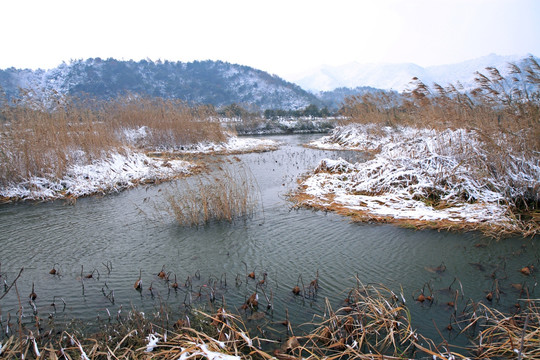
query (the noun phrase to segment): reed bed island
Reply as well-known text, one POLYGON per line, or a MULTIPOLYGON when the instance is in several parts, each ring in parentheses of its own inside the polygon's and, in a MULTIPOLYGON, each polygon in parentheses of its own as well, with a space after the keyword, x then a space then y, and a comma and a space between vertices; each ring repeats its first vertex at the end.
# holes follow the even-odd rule
POLYGON ((477 87, 471 92, 462 91, 458 86, 441 87, 435 83, 431 88, 415 78, 410 92, 393 96, 386 93, 349 98, 344 106, 345 121, 328 136, 310 143, 309 146, 325 149, 362 151, 371 154, 371 159, 364 163, 351 163, 344 160, 322 160, 317 168, 300 181, 299 189, 291 197, 298 205, 336 211, 359 221, 393 222, 420 228, 479 230, 494 236, 509 234, 537 235, 540 227, 540 65, 532 58, 528 58, 525 66, 510 65, 510 75, 505 79, 496 68, 488 68, 486 75, 477 72, 477 87))

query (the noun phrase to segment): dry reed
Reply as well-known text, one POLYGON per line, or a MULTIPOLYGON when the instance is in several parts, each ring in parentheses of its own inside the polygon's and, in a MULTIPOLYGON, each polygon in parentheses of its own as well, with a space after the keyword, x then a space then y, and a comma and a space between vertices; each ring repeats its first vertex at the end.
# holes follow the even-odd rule
POLYGON ((350 291, 346 300, 346 305, 335 311, 331 307, 327 300, 326 313, 317 324, 318 326, 310 336, 313 346, 312 352, 318 353, 320 357, 345 357, 362 358, 368 354, 394 357, 411 356, 415 350, 414 344, 418 340, 418 336, 411 326, 409 310, 398 296, 390 290, 381 285, 372 284, 365 286, 358 283, 358 286, 350 291))
POLYGON ((175 150, 185 146, 205 141, 214 142, 220 142, 225 140, 226 136, 212 107, 204 106, 190 107, 184 102, 176 99, 144 98, 133 96, 126 96, 106 103, 102 110, 107 114, 111 122, 115 124, 116 130, 120 138, 128 130, 144 128, 147 135, 136 144, 146 149, 160 149, 175 150))
POLYGON ((87 163, 97 158, 101 158, 103 154, 119 147, 119 143, 108 129, 108 124, 99 121, 97 113, 76 107, 68 101, 57 104, 53 112, 34 104, 23 103, 5 107, 6 120, 1 124, 0 141, 0 185, 17 184, 32 177, 57 178, 62 176, 70 164, 83 162, 87 163))
POLYGON ((259 191, 255 178, 248 169, 242 166, 235 166, 235 168, 221 168, 211 174, 203 175, 172 184, 166 192, 166 211, 175 218, 178 223, 184 226, 197 226, 205 224, 211 221, 226 221, 231 222, 239 218, 252 215, 258 203, 259 191))
POLYGON ((470 320, 469 327, 479 324, 479 332, 475 339, 474 345, 471 349, 473 354, 478 358, 506 358, 529 359, 540 359, 540 314, 539 299, 535 300, 525 300, 526 307, 521 311, 513 315, 505 314, 484 304, 480 303, 476 312, 470 316, 470 320))
POLYGON ((453 346, 445 340, 439 343, 418 333, 411 325, 411 315, 406 305, 403 293, 396 293, 380 284, 363 285, 357 279, 357 285, 348 292, 344 306, 334 311, 327 299, 324 314, 316 317, 310 325, 311 330, 305 335, 295 337, 289 325, 287 334, 279 341, 250 335, 249 327, 240 315, 234 315, 222 306, 211 314, 196 310, 184 314, 174 323, 167 308, 161 308, 152 319, 135 310, 122 317, 118 316, 116 320, 102 321, 100 330, 90 335, 85 335, 76 329, 68 329, 60 332, 29 327, 22 328, 19 335, 1 339, 0 355, 5 358, 22 358, 56 359, 67 358, 97 359, 114 358, 145 359, 183 359, 191 357, 235 360, 246 359, 269 359, 290 360, 302 358, 331 360, 338 359, 392 359, 415 358, 452 359, 476 358, 481 359, 501 358, 540 359, 540 310, 537 299, 521 299, 525 306, 514 314, 505 314, 487 305, 469 301, 454 324, 460 333, 473 339, 472 344, 466 348, 453 346))
MULTIPOLYGON (((403 94, 367 94, 363 96, 354 96, 345 100, 342 110, 344 117, 342 124, 352 123, 377 124, 380 132, 384 126, 406 126, 421 129, 434 129, 441 132, 447 129, 465 129, 478 140, 476 144, 458 143, 447 144, 441 137, 439 148, 452 152, 472 171, 472 176, 482 184, 488 178, 492 184, 498 184, 510 206, 511 216, 515 218, 515 232, 530 236, 538 233, 540 226, 540 184, 538 180, 540 145, 540 65, 533 57, 529 57, 519 65, 509 63, 509 75, 505 77, 495 68, 486 68, 486 74, 476 73, 476 88, 468 93, 460 84, 443 87, 437 84, 430 87, 414 77, 411 91, 403 94)), ((378 127, 370 127, 371 131, 376 132, 378 127)))
MULTIPOLYGON (((363 96, 355 96, 345 99, 341 112, 345 116, 340 123, 375 123, 384 126, 392 126, 401 125, 442 130, 449 128, 462 128, 475 130, 485 138, 494 141, 490 145, 496 147, 495 141, 504 137, 510 153, 527 153, 540 151, 540 65, 531 56, 520 66, 509 64, 511 71, 507 78, 503 77, 496 68, 487 68, 488 74, 476 73, 476 88, 467 93, 461 85, 449 85, 445 87, 435 84, 431 88, 415 77, 411 83, 412 90, 403 94, 389 93, 367 94, 363 96)), ((502 149, 497 149, 498 156, 502 149)))
POLYGON ((13 104, 4 103, 2 109, 2 121, 0 125, 0 187, 16 185, 37 177, 53 180, 63 178, 70 166, 88 164, 108 156, 113 152, 122 152, 127 147, 135 146, 144 151, 160 149, 176 149, 203 141, 223 141, 226 136, 212 109, 205 106, 191 107, 181 101, 143 98, 133 95, 118 98, 107 102, 61 97, 53 93, 46 99, 41 98, 37 101, 34 93, 26 92, 13 104))
POLYGON ((31 331, 21 338, 11 337, 3 340, 0 354, 3 358, 68 359, 115 359, 119 358, 130 359, 175 359, 193 357, 200 357, 231 359, 271 358, 268 354, 260 350, 261 344, 266 340, 250 336, 246 326, 240 317, 231 315, 221 307, 214 316, 198 311, 186 315, 176 323, 173 330, 156 324, 163 319, 146 319, 144 314, 133 310, 124 318, 116 322, 105 324, 100 331, 89 337, 75 331, 64 331, 55 335, 35 336, 31 331))

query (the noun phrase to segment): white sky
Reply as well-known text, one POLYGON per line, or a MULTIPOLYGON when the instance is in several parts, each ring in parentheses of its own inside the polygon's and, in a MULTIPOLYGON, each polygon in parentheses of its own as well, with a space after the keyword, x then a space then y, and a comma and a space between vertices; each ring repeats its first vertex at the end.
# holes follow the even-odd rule
POLYGON ((540 55, 540 0, 534 0, 307 0, 196 0, 182 1, 158 0, 152 1, 124 0, 3 0, 0 4, 0 68, 52 68, 64 61, 93 57, 141 60, 145 58, 176 61, 221 60, 250 66, 283 76, 323 65, 341 65, 354 61, 362 63, 377 62, 413 62, 422 66, 453 63, 495 53, 502 55, 540 55))

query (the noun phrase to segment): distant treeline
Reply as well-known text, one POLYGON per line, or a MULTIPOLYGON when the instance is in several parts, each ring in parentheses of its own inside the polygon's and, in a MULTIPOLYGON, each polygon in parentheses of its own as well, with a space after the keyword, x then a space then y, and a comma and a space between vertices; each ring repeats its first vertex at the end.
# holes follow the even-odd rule
POLYGON ((263 117, 268 120, 275 120, 279 118, 299 118, 304 117, 321 118, 325 118, 336 115, 338 111, 330 111, 326 106, 321 108, 314 104, 311 104, 302 109, 295 110, 277 109, 267 109, 262 112, 255 110, 250 110, 248 105, 243 105, 234 103, 220 109, 218 113, 223 116, 233 118, 244 118, 242 119, 257 117, 263 117))

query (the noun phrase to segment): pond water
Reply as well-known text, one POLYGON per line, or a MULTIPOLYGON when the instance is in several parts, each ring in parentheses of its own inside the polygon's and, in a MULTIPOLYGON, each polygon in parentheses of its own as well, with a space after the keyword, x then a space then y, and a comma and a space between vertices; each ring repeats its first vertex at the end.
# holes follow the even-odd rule
MULTIPOLYGON (((196 228, 186 228, 175 223, 173 218, 151 216, 156 204, 162 203, 168 184, 146 186, 107 196, 79 199, 73 206, 61 201, 47 203, 4 205, 0 207, 0 259, 2 279, 9 285, 24 267, 16 286, 22 301, 24 319, 29 325, 34 322, 28 298, 34 284, 39 317, 61 323, 79 319, 89 326, 120 312, 121 317, 132 308, 149 313, 157 311, 165 303, 171 313, 171 321, 183 311, 184 304, 207 305, 214 288, 217 306, 224 300, 230 309, 236 309, 254 292, 256 280, 246 278, 246 272, 255 272, 258 281, 267 273, 265 292, 273 301, 273 311, 257 322, 273 327, 284 319, 287 308, 293 326, 297 327, 324 311, 326 297, 335 308, 341 307, 349 290, 356 285, 356 278, 364 284, 381 283, 398 293, 402 290, 416 327, 427 336, 438 337, 434 325, 444 329, 449 322, 451 312, 446 304, 453 296, 438 291, 461 283, 463 294, 457 307, 463 308, 468 299, 487 302, 485 295, 497 285, 502 292, 497 307, 510 313, 520 294, 510 284, 524 284, 533 292, 536 286, 535 275, 525 276, 518 270, 527 265, 539 266, 540 250, 538 239, 511 238, 498 241, 484 237, 478 233, 458 233, 410 230, 391 225, 351 223, 346 217, 304 209, 293 210, 284 195, 295 187, 297 177, 317 165, 320 159, 343 157, 360 161, 364 154, 356 152, 333 152, 309 149, 300 146, 321 135, 271 136, 282 143, 280 149, 272 152, 237 155, 244 165, 250 169, 260 188, 260 204, 253 217, 231 223, 214 223, 196 228), (292 294, 291 290, 301 278, 306 287, 318 272, 320 287, 316 297, 306 299, 292 294), (434 291, 435 300, 432 304, 415 302, 414 298, 423 287, 429 293, 426 283, 434 291), (181 287, 175 291, 156 275, 163 267, 172 279, 176 276, 181 287), (132 286, 142 273, 143 291, 138 293, 132 286), (183 286, 189 277, 193 283, 191 295, 183 286), (436 272, 433 268, 442 265, 446 268, 444 272, 436 272), (54 265, 60 276, 48 274, 54 265), (92 279, 83 278, 95 269, 92 279)), ((7 317, 16 318, 19 305, 16 291, 13 287, 0 302, 1 336, 5 336, 7 317)), ((259 291, 262 310, 266 310, 266 301, 259 291)))

